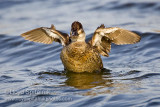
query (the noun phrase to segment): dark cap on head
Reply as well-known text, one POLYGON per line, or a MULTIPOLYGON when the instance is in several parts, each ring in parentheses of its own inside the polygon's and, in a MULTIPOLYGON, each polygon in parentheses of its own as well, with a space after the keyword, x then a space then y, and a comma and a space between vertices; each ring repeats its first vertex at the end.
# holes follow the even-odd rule
POLYGON ((77 21, 74 21, 71 26, 71 31, 78 31, 78 30, 83 28, 81 23, 77 21))

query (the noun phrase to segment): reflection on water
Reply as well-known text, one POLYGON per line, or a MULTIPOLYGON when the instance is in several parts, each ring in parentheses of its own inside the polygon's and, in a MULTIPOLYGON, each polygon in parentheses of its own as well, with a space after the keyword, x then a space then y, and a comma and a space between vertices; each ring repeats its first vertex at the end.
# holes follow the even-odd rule
MULTIPOLYGON (((142 73, 139 71, 129 71, 126 73, 120 74, 122 73, 115 73, 117 74, 110 73, 113 71, 104 68, 102 72, 98 72, 90 73, 87 72, 83 73, 66 72, 62 71, 58 72, 53 71, 41 72, 37 75, 39 75, 39 81, 35 81, 37 82, 33 84, 36 85, 41 85, 42 83, 47 86, 48 84, 46 83, 54 82, 53 80, 56 78, 61 78, 61 80, 63 76, 63 80, 65 78, 62 83, 60 83, 61 85, 66 86, 73 87, 77 89, 81 89, 85 90, 87 89, 90 91, 83 92, 77 94, 86 95, 84 96, 92 95, 107 94, 111 94, 116 95, 114 94, 131 93, 129 92, 135 93, 139 93, 142 91, 140 90, 133 90, 133 88, 140 88, 141 84, 141 82, 136 80, 136 79, 141 78, 149 78, 147 77, 153 75, 151 74, 150 74, 147 76, 144 75, 143 77, 134 78, 134 79, 130 77, 129 79, 123 77, 130 75, 134 75, 138 73, 142 73), (126 80, 122 82, 121 80, 126 80)), ((53 87, 51 85, 51 84, 49 86, 53 87)), ((159 75, 158 73, 157 75, 159 75)))
POLYGON ((107 81, 103 79, 103 73, 104 73, 109 76, 111 75, 110 72, 110 70, 105 69, 100 73, 72 73, 74 72, 69 73, 69 71, 66 75, 67 79, 65 82, 66 85, 74 87, 80 89, 88 89, 98 86, 103 86, 107 83, 106 82, 110 83, 109 82, 111 83, 112 80, 107 80, 107 81))
POLYGON ((125 0, 121 1, 117 0, 98 1, 96 0, 76 1, 70 0, 66 1, 52 0, 14 0, 10 1, 6 0, 0 0, 0 47, 0 81, 1 85, 0 92, 0 106, 4 107, 9 106, 15 107, 30 106, 47 106, 45 107, 54 106, 83 107, 87 106, 96 107, 102 106, 105 107, 118 107, 116 106, 125 107, 136 106, 140 107, 145 106, 149 107, 152 106, 160 106, 160 86, 159 82, 160 78, 160 48, 159 50, 160 42, 159 26, 160 20, 159 21, 160 11, 160 4, 159 0, 146 1, 146 0, 131 1, 125 0), (26 41, 18 35, 23 32, 42 26, 50 26, 50 24, 54 24, 58 29, 69 33, 71 23, 76 20, 82 22, 87 35, 87 40, 89 40, 97 26, 103 23, 108 27, 115 26, 125 28, 133 31, 139 34, 142 38, 141 42, 133 45, 128 45, 118 46, 113 44, 111 50, 110 57, 102 57, 104 66, 103 72, 97 73, 74 73, 64 72, 64 68, 60 59, 60 52, 63 47, 57 43, 47 45, 26 41), (76 8, 78 7, 84 7, 82 8, 76 8))

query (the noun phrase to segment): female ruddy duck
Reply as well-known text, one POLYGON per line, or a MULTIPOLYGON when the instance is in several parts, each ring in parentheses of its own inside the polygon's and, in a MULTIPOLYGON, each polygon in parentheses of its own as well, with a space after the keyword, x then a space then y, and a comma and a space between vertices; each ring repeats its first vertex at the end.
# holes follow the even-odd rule
POLYGON ((53 26, 52 24, 50 28, 44 27, 37 28, 22 34, 20 35, 23 37, 27 40, 38 42, 46 44, 52 44, 53 41, 61 43, 64 46, 61 52, 60 58, 61 58, 63 64, 66 71, 79 72, 85 72, 101 71, 103 67, 102 59, 101 59, 100 55, 107 56, 108 58, 111 47, 111 43, 113 43, 117 45, 129 44, 133 44, 139 42, 141 38, 136 34, 130 31, 116 27, 106 28, 103 24, 95 30, 95 31, 91 39, 88 43, 85 42, 85 38, 86 36, 81 23, 77 21, 76 21, 72 23, 71 28, 70 37, 68 34, 60 32, 53 26))

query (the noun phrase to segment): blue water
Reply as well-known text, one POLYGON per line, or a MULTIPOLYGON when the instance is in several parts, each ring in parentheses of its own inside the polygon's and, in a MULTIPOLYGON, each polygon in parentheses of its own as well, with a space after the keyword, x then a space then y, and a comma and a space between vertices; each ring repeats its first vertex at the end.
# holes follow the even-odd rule
POLYGON ((96 0, 82 0, 80 1, 68 0, 5 0, 0 0, 0 80, 0 107, 4 107, 8 106, 13 107, 65 107, 131 107, 160 107, 160 86, 159 82, 160 78, 160 24, 160 0, 155 0, 150 1, 144 0, 139 0, 135 1, 129 0, 108 0, 104 1, 96 0), (52 24, 54 24, 58 30, 68 33, 70 32, 70 25, 75 20, 80 21, 83 25, 87 36, 87 40, 91 38, 94 31, 99 25, 103 23, 108 27, 119 27, 133 31, 140 35, 142 39, 139 43, 132 45, 125 45, 119 46, 112 44, 112 47, 110 57, 102 57, 104 66, 103 72, 99 73, 84 73, 80 74, 74 73, 65 73, 64 68, 61 62, 59 54, 60 54, 62 47, 59 43, 55 43, 48 45, 27 41, 19 35, 27 31, 41 26, 48 27, 52 24))

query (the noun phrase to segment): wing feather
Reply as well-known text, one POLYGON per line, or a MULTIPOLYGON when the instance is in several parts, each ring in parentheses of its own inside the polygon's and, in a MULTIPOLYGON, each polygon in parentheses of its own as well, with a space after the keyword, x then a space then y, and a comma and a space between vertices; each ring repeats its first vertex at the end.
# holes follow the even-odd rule
POLYGON ((36 42, 47 44, 52 44, 53 42, 53 41, 61 43, 64 47, 65 46, 69 43, 69 38, 68 34, 61 32, 55 29, 55 28, 52 24, 51 28, 43 27, 37 28, 29 31, 22 34, 20 35, 23 37, 27 40, 31 41, 36 42))
POLYGON ((140 41, 141 37, 140 39, 140 36, 133 32, 123 29, 119 29, 113 33, 110 33, 109 36, 112 37, 116 35, 117 33, 118 36, 114 38, 112 42, 118 45, 129 44, 134 44, 140 41))
POLYGON ((98 27, 94 33, 93 37, 92 38, 89 42, 92 46, 96 47, 96 48, 101 55, 105 56, 109 56, 109 54, 111 47, 111 43, 117 44, 118 45, 129 44, 133 44, 139 42, 141 38, 140 36, 133 32, 123 29, 117 27, 105 28, 104 25, 100 25, 102 26, 98 27))

